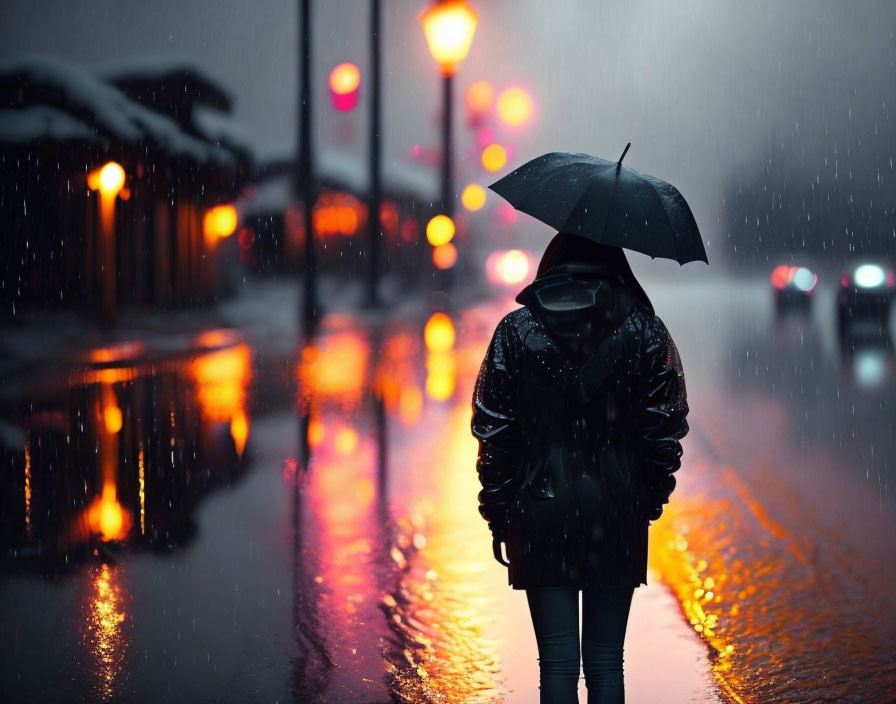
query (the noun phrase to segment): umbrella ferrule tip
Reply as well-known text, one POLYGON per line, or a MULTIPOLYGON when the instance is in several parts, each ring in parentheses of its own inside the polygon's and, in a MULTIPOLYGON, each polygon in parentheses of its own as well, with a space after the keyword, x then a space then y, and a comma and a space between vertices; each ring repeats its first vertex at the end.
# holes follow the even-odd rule
POLYGON ((631 145, 631 142, 628 142, 624 150, 617 163, 617 168, 621 167, 622 162, 626 155, 631 145))

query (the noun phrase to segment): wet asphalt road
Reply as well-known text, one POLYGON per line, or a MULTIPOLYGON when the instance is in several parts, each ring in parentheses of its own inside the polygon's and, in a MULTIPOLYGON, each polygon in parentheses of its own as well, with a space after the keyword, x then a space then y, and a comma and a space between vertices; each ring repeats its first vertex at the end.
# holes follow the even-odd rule
MULTIPOLYGON (((374 327, 352 314, 331 315, 317 339, 299 341, 276 325, 207 333, 193 340, 202 351, 145 362, 145 350, 117 347, 93 352, 86 370, 34 377, 4 396, 4 421, 0 676, 3 701, 164 701, 537 702, 537 660, 524 594, 507 588, 505 571, 491 557, 488 532, 476 509, 475 442, 469 434, 469 393, 492 328, 515 304, 508 296, 430 322, 425 314, 374 327)), ((843 354, 834 335, 831 290, 822 288, 811 316, 775 319, 765 281, 645 284, 681 351, 691 404, 691 429, 674 499, 651 533, 650 586, 637 590, 625 650, 628 701, 885 701, 896 692, 896 608, 889 589, 896 572, 891 403, 894 392, 892 350, 869 342, 843 354)))

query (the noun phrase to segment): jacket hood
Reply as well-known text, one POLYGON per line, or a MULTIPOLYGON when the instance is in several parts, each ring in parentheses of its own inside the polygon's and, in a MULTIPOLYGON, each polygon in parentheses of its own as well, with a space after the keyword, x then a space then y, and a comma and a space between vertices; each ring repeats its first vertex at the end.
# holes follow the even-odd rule
POLYGON ((624 321, 635 304, 622 279, 611 269, 599 263, 587 263, 569 262, 553 267, 550 272, 536 279, 517 294, 515 301, 529 308, 556 341, 562 346, 575 353, 581 352, 585 354, 614 332, 624 321))
POLYGON ((555 382, 580 401, 589 401, 613 370, 618 360, 625 355, 631 337, 623 332, 623 326, 637 303, 618 274, 599 264, 571 262, 555 266, 549 273, 537 278, 516 295, 515 300, 528 308, 533 316, 542 325, 527 332, 525 343, 546 366, 555 382))

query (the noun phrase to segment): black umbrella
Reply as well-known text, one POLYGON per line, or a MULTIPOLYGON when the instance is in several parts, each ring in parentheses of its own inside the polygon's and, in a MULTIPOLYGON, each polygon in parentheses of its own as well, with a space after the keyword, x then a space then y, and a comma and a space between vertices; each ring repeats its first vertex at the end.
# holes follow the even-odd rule
POLYGON ((559 231, 581 235, 601 244, 620 246, 655 257, 670 258, 682 264, 691 261, 708 260, 697 224, 686 201, 675 187, 659 179, 622 166, 622 161, 629 148, 630 142, 617 163, 583 153, 551 152, 531 160, 489 186, 517 209, 542 221, 559 231))

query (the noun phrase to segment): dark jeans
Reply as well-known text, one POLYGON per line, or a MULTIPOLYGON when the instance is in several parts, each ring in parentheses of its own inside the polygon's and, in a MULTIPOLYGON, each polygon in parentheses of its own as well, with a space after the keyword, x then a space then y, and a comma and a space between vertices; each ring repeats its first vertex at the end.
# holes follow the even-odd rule
POLYGON ((588 694, 588 704, 624 704, 623 663, 623 647, 629 613, 635 586, 617 589, 582 589, 582 621, 581 654, 578 627, 580 589, 530 589, 526 591, 538 648, 540 673, 540 704, 570 704, 578 702, 577 691, 581 658, 588 694))

